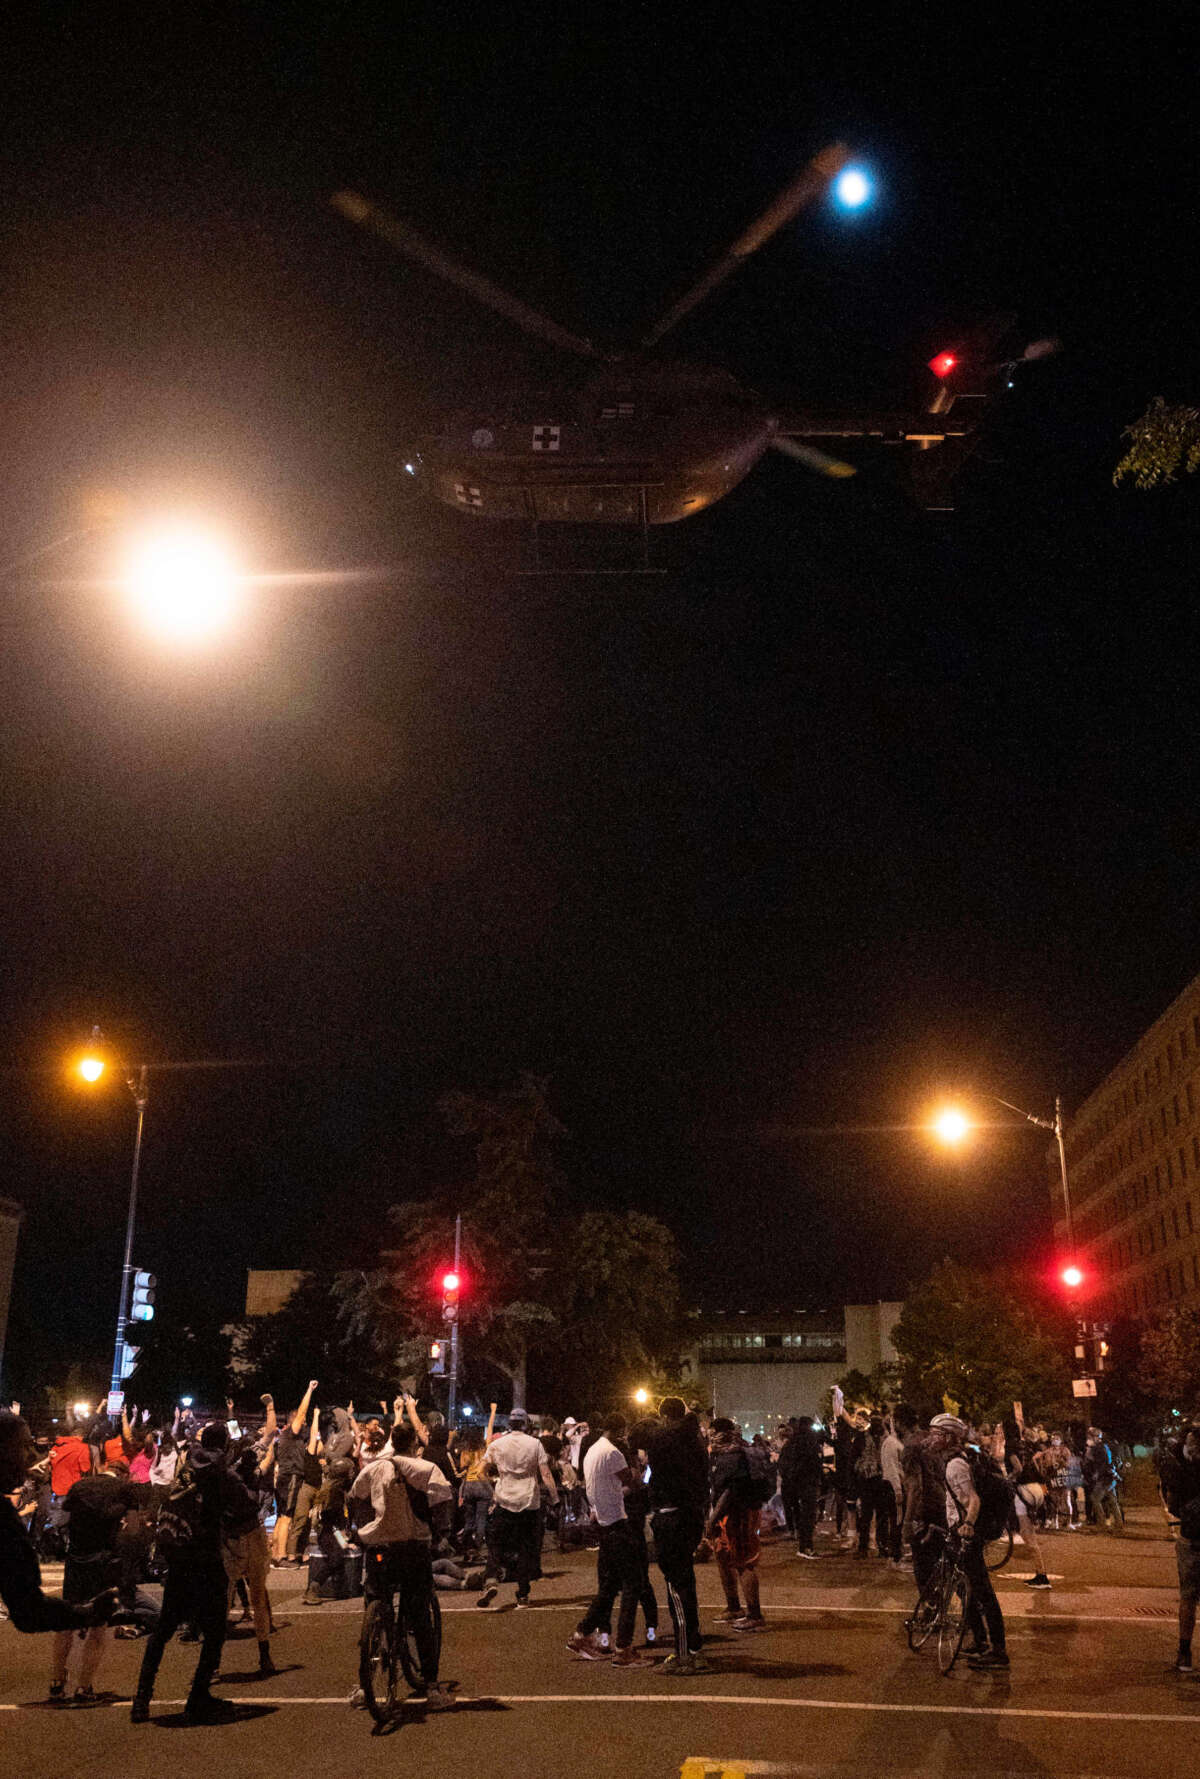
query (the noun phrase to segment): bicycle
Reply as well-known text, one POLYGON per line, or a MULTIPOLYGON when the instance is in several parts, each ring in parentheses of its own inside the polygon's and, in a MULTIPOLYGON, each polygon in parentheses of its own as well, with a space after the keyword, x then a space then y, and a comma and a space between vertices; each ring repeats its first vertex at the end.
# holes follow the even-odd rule
POLYGON ((971 1582, 963 1570, 961 1540, 952 1531, 947 1537, 934 1569, 922 1590, 915 1608, 906 1625, 909 1646, 914 1652, 919 1651, 936 1631, 939 1672, 945 1677, 952 1671, 962 1647, 970 1611, 972 1594, 971 1582))
POLYGON ((989 1572, 996 1572, 1005 1566, 1012 1556, 1014 1547, 1014 1536, 1011 1526, 1006 1526, 996 1537, 985 1541, 984 1548, 985 1566, 989 1572))
MULTIPOLYGON (((402 1597, 396 1601, 389 1595, 366 1602, 360 1639, 359 1680, 367 1707, 378 1726, 387 1725, 398 1708, 397 1689, 401 1672, 409 1687, 419 1692, 424 1686, 415 1628, 410 1612, 402 1597)), ((440 1657, 442 1634, 441 1612, 436 1593, 432 1593, 429 1600, 436 1654, 440 1657)))

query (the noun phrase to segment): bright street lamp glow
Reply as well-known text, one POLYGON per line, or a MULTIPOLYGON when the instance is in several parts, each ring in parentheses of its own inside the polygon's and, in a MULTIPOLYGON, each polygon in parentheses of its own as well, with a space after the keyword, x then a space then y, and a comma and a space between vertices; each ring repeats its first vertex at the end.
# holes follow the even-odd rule
POLYGON ((645 1404, 649 1399, 649 1392, 644 1388, 638 1388, 634 1393, 634 1401, 639 1404, 645 1404))
POLYGON ((214 537, 180 526, 151 533, 134 544, 124 579, 135 610, 148 629, 165 641, 184 644, 201 644, 230 627, 238 608, 238 576, 229 554, 214 537))
POLYGON ((87 1083, 95 1083, 105 1071, 105 1064, 102 1058, 94 1055, 87 1055, 80 1060, 77 1066, 78 1072, 87 1083))
POLYGON ((868 201, 872 193, 872 184, 868 177, 861 169, 854 167, 847 167, 840 174, 834 184, 834 194, 837 202, 843 209, 858 209, 868 201))
POLYGON ((960 1109, 949 1107, 938 1113, 932 1122, 931 1128, 942 1141, 952 1145, 961 1142, 970 1130, 970 1121, 960 1109))
POLYGON ((89 1402, 80 1400, 74 1403, 72 1406, 73 1417, 77 1420, 82 1420, 87 1418, 91 1412, 91 1406, 89 1402))

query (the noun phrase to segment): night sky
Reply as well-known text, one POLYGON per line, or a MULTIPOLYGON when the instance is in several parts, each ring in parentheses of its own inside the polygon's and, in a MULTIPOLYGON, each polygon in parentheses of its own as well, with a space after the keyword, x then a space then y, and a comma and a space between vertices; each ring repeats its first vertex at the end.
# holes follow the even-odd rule
POLYGON ((695 1300, 818 1306, 902 1292, 942 1252, 1042 1267, 1049 1251, 1043 1144, 1034 1131, 996 1132, 952 1165, 905 1129, 943 1085, 976 1083, 1043 1114, 1080 1101, 1200 966, 1196 493, 1112 490, 1121 429, 1156 395, 1196 401, 1194 26, 1170 5, 1100 40, 1094 14, 970 19, 964 8, 876 9, 572 7, 555 11, 354 5, 148 14, 144 35, 50 10, 6 56, 0 532, 7 561, 71 529, 94 491, 215 514, 255 572, 380 567, 377 580, 265 589, 236 641, 186 662, 134 635, 81 544, 5 580, 1 698, 3 1191, 25 1203, 10 1374, 26 1390, 45 1363, 110 1351, 133 1119, 130 1102, 68 1093, 54 1063, 97 1020, 129 1057, 244 1060, 253 1067, 156 1077, 147 1125, 139 1263, 159 1273, 159 1315, 223 1320, 239 1311, 246 1267, 360 1259, 381 1233, 383 1208, 470 1165, 436 1139, 438 1094, 544 1073, 569 1136, 561 1160, 579 1200, 655 1211, 679 1234, 695 1300), (987 313, 1012 310, 1025 337, 1060 335, 1062 354, 1025 371, 961 480, 955 514, 922 516, 883 457, 851 482, 825 482, 776 457, 714 510, 654 540, 664 577, 513 579, 493 534, 421 502, 400 467, 424 415, 487 382, 554 376, 545 351, 342 221, 327 200, 356 186, 565 325, 615 344, 660 312, 824 142, 842 137, 879 180, 870 214, 802 216, 679 330, 674 348, 796 403, 905 399, 930 354, 987 313))

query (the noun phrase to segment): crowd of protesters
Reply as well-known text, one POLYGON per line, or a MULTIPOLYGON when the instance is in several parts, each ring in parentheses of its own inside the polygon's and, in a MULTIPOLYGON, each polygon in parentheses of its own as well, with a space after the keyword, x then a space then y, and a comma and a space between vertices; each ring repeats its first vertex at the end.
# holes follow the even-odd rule
MULTIPOLYGON (((726 1603, 718 1619, 740 1636, 767 1630, 758 1581, 762 1538, 790 1538, 797 1560, 816 1561, 820 1531, 827 1551, 912 1568, 918 1593, 950 1538, 972 1583, 968 1665, 983 1672, 1009 1668, 1004 1621, 983 1553, 987 1541, 1006 1534, 1024 1543, 1034 1564, 1030 1588, 1051 1588, 1040 1539, 1055 1532, 1122 1529, 1121 1458, 1100 1430, 1029 1428, 1019 1417, 975 1427, 948 1410, 922 1424, 907 1407, 849 1413, 837 1391, 828 1427, 802 1415, 748 1441, 736 1424, 669 1397, 631 1425, 623 1414, 531 1422, 523 1410, 456 1432, 405 1394, 369 1413, 319 1403, 317 1381, 282 1415, 268 1394, 243 1426, 228 1401, 224 1415, 201 1423, 181 1407, 168 1426, 155 1426, 145 1411, 69 1423, 38 1451, 17 1415, 0 1412, 0 1591, 17 1630, 51 1632, 50 1700, 91 1704, 108 1635, 146 1639, 131 1719, 146 1722, 164 1649, 174 1634, 201 1645, 185 1711, 192 1722, 225 1722, 236 1708, 211 1692, 232 1610, 253 1621, 262 1677, 273 1675, 271 1571, 307 1566, 306 1604, 400 1589, 418 1633, 422 1699, 434 1711, 453 1702, 438 1680, 438 1645, 427 1626, 432 1589, 473 1590, 480 1610, 495 1609, 502 1586, 512 1584, 517 1609, 529 1604, 546 1537, 596 1547, 596 1593, 566 1643, 573 1657, 683 1677, 709 1672, 694 1575, 697 1562, 714 1562, 726 1603), (38 1558, 65 1559, 61 1600, 41 1591, 38 1558), (661 1658, 654 1562, 665 1591, 674 1648, 661 1658), (645 1645, 634 1647, 640 1611, 645 1645), (162 1582, 161 1604, 146 1587, 162 1582)), ((1200 1429, 1167 1443, 1160 1456, 1161 1493, 1178 1539, 1180 1592, 1179 1671, 1188 1672, 1200 1579, 1200 1429)))

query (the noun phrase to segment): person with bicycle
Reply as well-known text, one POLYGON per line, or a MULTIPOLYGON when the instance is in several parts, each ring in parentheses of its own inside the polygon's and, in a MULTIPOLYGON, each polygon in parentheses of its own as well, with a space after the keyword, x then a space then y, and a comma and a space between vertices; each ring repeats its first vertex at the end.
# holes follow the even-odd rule
MULTIPOLYGON (((415 1401, 408 1395, 396 1398, 390 1441, 374 1458, 366 1461, 348 1494, 353 1510, 364 1516, 352 1535, 364 1551, 364 1618, 374 1601, 395 1602, 395 1622, 410 1624, 416 1642, 425 1708, 435 1711, 450 1708, 454 1700, 438 1681, 439 1648, 434 1619, 432 1553, 432 1508, 452 1499, 451 1488, 436 1465, 418 1455, 418 1423, 415 1401)), ((350 1702, 364 1703, 357 1692, 350 1702)))
POLYGON ((968 1623, 975 1641, 975 1651, 968 1655, 968 1666, 975 1670, 992 1671, 1009 1669, 1004 1618, 985 1563, 984 1546, 987 1537, 996 1533, 988 1527, 972 1461, 967 1452, 968 1427, 959 1417, 945 1412, 932 1418, 930 1425, 945 1452, 946 1514, 950 1533, 960 1540, 960 1565, 972 1587, 968 1623))

